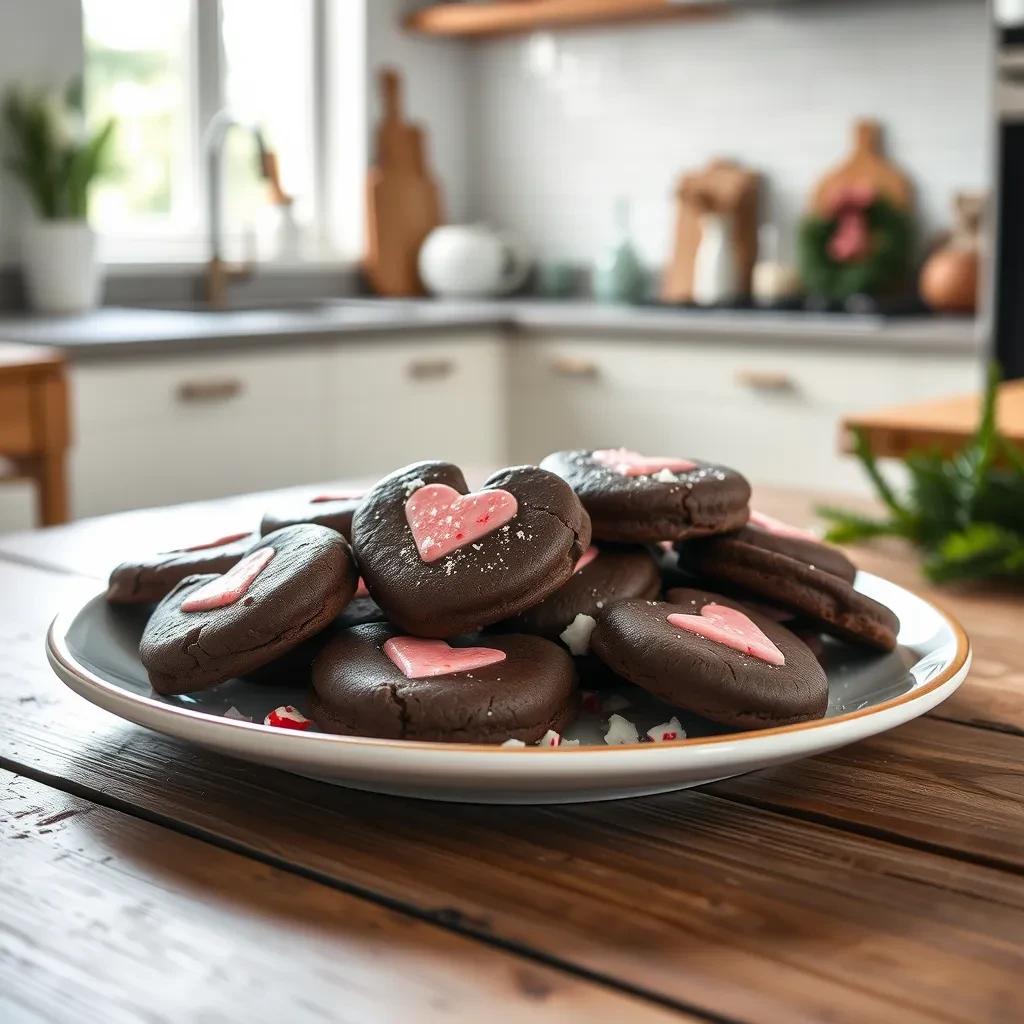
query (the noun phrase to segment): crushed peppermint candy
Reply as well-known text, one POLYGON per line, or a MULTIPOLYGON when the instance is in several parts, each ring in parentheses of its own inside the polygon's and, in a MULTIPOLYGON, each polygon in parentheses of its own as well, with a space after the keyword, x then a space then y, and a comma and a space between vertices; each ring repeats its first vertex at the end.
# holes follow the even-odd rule
POLYGON ((576 747, 580 746, 580 739, 569 740, 563 739, 560 745, 562 748, 569 747, 576 747))
POLYGON ((244 714, 234 706, 231 706, 224 712, 222 717, 233 720, 241 721, 252 722, 252 717, 244 714))
POLYGON ((656 481, 666 483, 674 483, 678 482, 678 477, 667 468, 663 468, 650 478, 656 481))
POLYGON ((417 478, 406 482, 404 486, 406 493, 406 497, 408 497, 417 490, 425 486, 425 481, 421 478, 417 478))
POLYGON ((525 747, 526 745, 524 741, 511 737, 499 745, 505 748, 516 748, 525 747))
POLYGON ((263 725, 303 731, 308 729, 312 724, 311 720, 307 718, 292 705, 284 705, 276 708, 266 715, 263 725))
POLYGON ((596 619, 583 613, 578 613, 571 624, 560 633, 560 638, 565 644, 573 655, 578 656, 588 654, 590 649, 590 638, 597 624, 596 619))
POLYGON ((550 729, 537 741, 537 746, 546 747, 557 747, 561 745, 562 741, 561 734, 554 730, 550 729))
POLYGON ((619 745, 630 744, 639 742, 639 734, 635 724, 618 714, 612 714, 608 720, 608 725, 604 739, 607 745, 619 745))
POLYGON ((662 742, 686 738, 686 733, 677 717, 673 717, 667 722, 659 724, 647 730, 646 734, 646 738, 653 742, 662 742))

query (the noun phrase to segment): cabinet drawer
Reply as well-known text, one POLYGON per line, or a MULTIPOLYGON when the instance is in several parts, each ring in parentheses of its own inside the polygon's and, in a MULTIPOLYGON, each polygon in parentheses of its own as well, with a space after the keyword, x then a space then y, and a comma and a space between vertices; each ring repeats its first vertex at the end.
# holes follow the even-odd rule
POLYGON ((717 341, 710 343, 632 342, 570 339, 523 344, 522 356, 538 375, 579 385, 587 382, 595 394, 617 389, 668 395, 678 399, 688 396, 716 396, 726 400, 756 395, 778 402, 846 411, 869 408, 970 391, 980 385, 980 360, 961 354, 917 354, 878 352, 821 351, 763 343, 717 341))
POLYGON ((506 416, 505 358, 502 340, 493 335, 476 335, 442 338, 429 335, 408 340, 381 339, 371 343, 341 345, 331 355, 329 375, 330 408, 328 476, 379 475, 419 459, 443 459, 471 467, 486 468, 502 464, 505 458, 506 416))
POLYGON ((32 407, 32 389, 28 381, 14 381, 0 385, 0 455, 18 455, 32 452, 36 443, 33 426, 32 407))

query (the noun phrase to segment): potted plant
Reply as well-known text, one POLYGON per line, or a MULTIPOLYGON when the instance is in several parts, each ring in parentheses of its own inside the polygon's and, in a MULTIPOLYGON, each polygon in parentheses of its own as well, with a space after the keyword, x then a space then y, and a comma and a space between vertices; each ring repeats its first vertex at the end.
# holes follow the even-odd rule
POLYGON ((89 188, 101 170, 115 125, 111 119, 93 132, 84 124, 81 84, 76 81, 61 93, 44 90, 11 89, 6 95, 2 115, 8 169, 24 184, 36 216, 26 225, 23 238, 23 266, 29 302, 38 311, 53 313, 78 313, 99 305, 101 276, 96 249, 96 237, 87 221, 89 188))

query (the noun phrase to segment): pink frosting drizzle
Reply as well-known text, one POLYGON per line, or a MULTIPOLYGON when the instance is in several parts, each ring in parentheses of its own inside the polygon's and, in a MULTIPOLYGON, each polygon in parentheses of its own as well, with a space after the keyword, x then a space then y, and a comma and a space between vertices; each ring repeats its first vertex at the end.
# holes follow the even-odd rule
POLYGON ((821 543, 820 538, 808 531, 793 526, 773 517, 751 508, 749 519, 749 524, 774 535, 809 541, 816 543, 821 543))
POLYGON ((232 605, 241 598, 275 555, 275 549, 271 547, 263 547, 249 554, 226 573, 214 579, 190 595, 180 606, 183 612, 207 611, 232 605))
POLYGON ((590 545, 577 562, 573 570, 574 574, 579 572, 594 561, 599 555, 599 550, 595 545, 590 545))
POLYGON ((785 664, 785 657, 777 647, 757 626, 749 617, 734 609, 713 603, 702 606, 700 615, 673 613, 668 615, 667 620, 673 626, 727 646, 742 653, 751 655, 772 665, 781 666, 785 664))
POLYGON ((501 489, 485 490, 463 495, 447 485, 434 483, 425 485, 414 492, 405 503, 405 514, 421 559, 430 563, 492 532, 516 516, 518 509, 517 500, 511 493, 501 489))
POLYGON ((664 470, 674 473, 685 473, 697 468, 696 463, 690 460, 661 456, 646 456, 630 449, 621 448, 615 449, 597 450, 592 453, 593 460, 624 476, 631 477, 652 475, 664 470))
POLYGON ((482 647, 454 648, 442 640, 402 636, 388 639, 383 646, 384 653, 407 678, 412 679, 432 677, 468 671, 504 661, 507 654, 503 651, 482 647))
POLYGON ((168 553, 188 553, 210 549, 229 544, 251 535, 249 531, 227 535, 214 540, 182 548, 176 549, 168 553))

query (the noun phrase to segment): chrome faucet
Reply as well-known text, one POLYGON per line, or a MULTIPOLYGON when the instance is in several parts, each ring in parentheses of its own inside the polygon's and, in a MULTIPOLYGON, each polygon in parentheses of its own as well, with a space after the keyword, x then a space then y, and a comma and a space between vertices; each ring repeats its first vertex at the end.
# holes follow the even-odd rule
POLYGON ((221 110, 211 119, 203 138, 207 180, 207 224, 210 255, 207 264, 205 279, 206 300, 213 307, 220 308, 225 305, 228 285, 232 281, 243 280, 251 276, 253 271, 251 262, 232 265, 225 261, 223 248, 223 153, 226 137, 233 127, 242 128, 251 134, 257 146, 257 173, 261 178, 270 182, 277 196, 281 194, 276 171, 276 159, 267 146, 262 132, 258 127, 238 122, 228 110, 221 110))

